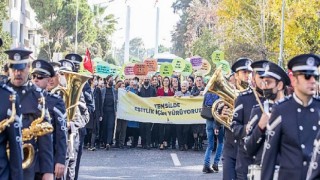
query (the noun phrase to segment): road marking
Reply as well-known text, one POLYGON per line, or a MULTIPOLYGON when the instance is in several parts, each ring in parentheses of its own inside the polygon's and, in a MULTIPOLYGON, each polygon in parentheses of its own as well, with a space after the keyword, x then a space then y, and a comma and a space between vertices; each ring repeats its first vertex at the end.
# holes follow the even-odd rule
POLYGON ((176 153, 170 153, 172 159, 175 166, 181 166, 181 164, 176 153))

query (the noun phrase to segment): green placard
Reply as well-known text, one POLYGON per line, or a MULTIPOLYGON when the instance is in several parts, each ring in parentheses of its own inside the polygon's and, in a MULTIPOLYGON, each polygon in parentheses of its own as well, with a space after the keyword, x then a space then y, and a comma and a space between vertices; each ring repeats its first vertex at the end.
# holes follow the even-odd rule
POLYGON ((164 77, 166 76, 170 77, 173 73, 173 66, 171 64, 165 63, 163 64, 161 64, 160 69, 160 75, 164 77))
POLYGON ((184 59, 180 58, 177 58, 173 60, 172 63, 173 68, 175 72, 182 72, 184 69, 185 67, 185 63, 186 64, 184 59))
POLYGON ((219 61, 224 60, 224 52, 219 50, 217 50, 213 52, 211 58, 212 56, 212 62, 214 63, 221 62, 219 61))
POLYGON ((182 76, 187 76, 191 75, 193 70, 192 69, 192 64, 190 62, 186 62, 185 65, 185 67, 181 73, 182 76))
POLYGON ((231 71, 230 65, 228 61, 224 60, 221 60, 219 64, 222 65, 222 69, 224 74, 225 75, 229 74, 231 71))

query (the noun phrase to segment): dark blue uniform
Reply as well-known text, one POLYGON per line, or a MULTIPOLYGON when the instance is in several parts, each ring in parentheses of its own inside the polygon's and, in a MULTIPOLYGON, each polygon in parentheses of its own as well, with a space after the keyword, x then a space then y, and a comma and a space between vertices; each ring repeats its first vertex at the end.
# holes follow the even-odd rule
POLYGON ((313 180, 320 179, 320 170, 319 166, 320 162, 320 132, 319 130, 315 140, 314 141, 314 145, 313 152, 311 160, 308 171, 306 180, 313 180))
POLYGON ((237 179, 247 179, 248 170, 248 166, 253 163, 253 158, 249 156, 244 148, 244 139, 246 135, 246 126, 248 123, 250 119, 251 109, 252 111, 253 106, 257 104, 256 98, 252 90, 250 88, 249 90, 242 92, 237 98, 235 102, 233 118, 233 121, 231 126, 235 139, 239 141, 239 147, 238 149, 236 165, 237 179))
MULTIPOLYGON (((262 115, 262 113, 261 109, 259 105, 255 105, 252 110, 249 125, 250 128, 248 133, 245 139, 245 149, 248 155, 252 157, 253 157, 254 161, 253 164, 260 165, 263 152, 263 147, 265 140, 265 129, 261 129, 258 125, 260 119, 262 115)), ((269 103, 269 111, 270 111, 273 104, 269 103)))
MULTIPOLYGON (((43 174, 44 173, 53 173, 53 149, 52 134, 50 133, 43 136, 38 137, 37 140, 33 139, 29 141, 23 143, 31 143, 35 150, 35 155, 34 160, 29 168, 23 170, 24 175, 24 179, 34 179, 36 172, 43 174)), ((22 128, 28 128, 34 120, 41 116, 41 112, 38 107, 38 99, 43 98, 42 90, 34 85, 30 82, 28 82, 23 86, 19 87, 15 87, 9 82, 8 84, 16 91, 20 98, 21 111, 22 117, 22 128)), ((45 117, 44 122, 49 122, 48 113, 45 117)))
POLYGON ((54 128, 53 135, 53 140, 54 160, 54 164, 59 163, 65 165, 67 148, 67 139, 66 135, 67 131, 66 122, 66 109, 65 104, 61 97, 58 95, 49 93, 45 93, 47 108, 48 106, 49 113, 51 118, 51 122, 54 128))
MULTIPOLYGON (((17 99, 15 102, 16 114, 15 121, 8 127, 6 127, 4 131, 0 133, 0 179, 7 180, 5 179, 19 180, 23 180, 22 160, 21 133, 21 117, 18 97, 15 98, 17 99), (10 161, 7 156, 6 148, 8 142, 10 153, 10 161)), ((16 94, 13 90, 4 84, 0 84, 0 97, 1 101, 0 116, 0 122, 10 117, 12 108, 12 103, 9 99, 10 95, 16 94)))
POLYGON ((265 153, 262 164, 262 171, 261 178, 268 180, 273 179, 273 176, 277 158, 278 156, 280 164, 279 180, 282 180, 290 178, 290 180, 302 180, 306 179, 307 172, 309 163, 311 159, 313 144, 315 138, 320 127, 320 100, 313 98, 312 97, 308 104, 305 108, 302 102, 293 93, 293 96, 286 97, 284 100, 280 101, 274 105, 270 119, 267 128, 267 133, 265 149, 265 153))

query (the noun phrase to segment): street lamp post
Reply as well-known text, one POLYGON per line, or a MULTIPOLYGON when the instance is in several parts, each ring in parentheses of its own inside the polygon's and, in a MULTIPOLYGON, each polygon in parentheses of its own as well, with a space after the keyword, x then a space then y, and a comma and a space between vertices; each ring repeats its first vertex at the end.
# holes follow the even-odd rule
POLYGON ((280 46, 279 59, 278 64, 281 68, 283 65, 283 54, 284 38, 284 22, 285 18, 284 20, 285 8, 285 0, 282 0, 282 11, 281 26, 281 31, 280 42, 280 46))
POLYGON ((75 40, 75 53, 77 53, 78 43, 78 19, 79 5, 79 0, 76 0, 76 25, 75 40))

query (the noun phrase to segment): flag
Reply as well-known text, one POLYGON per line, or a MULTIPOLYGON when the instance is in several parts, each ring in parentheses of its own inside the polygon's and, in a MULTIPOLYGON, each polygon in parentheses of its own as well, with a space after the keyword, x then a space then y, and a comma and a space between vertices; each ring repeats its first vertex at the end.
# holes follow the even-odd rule
POLYGON ((83 65, 85 69, 92 73, 93 73, 93 65, 90 55, 90 53, 87 47, 85 58, 84 56, 84 58, 83 65))
POLYGON ((158 0, 155 0, 154 8, 157 4, 158 2, 158 0))

